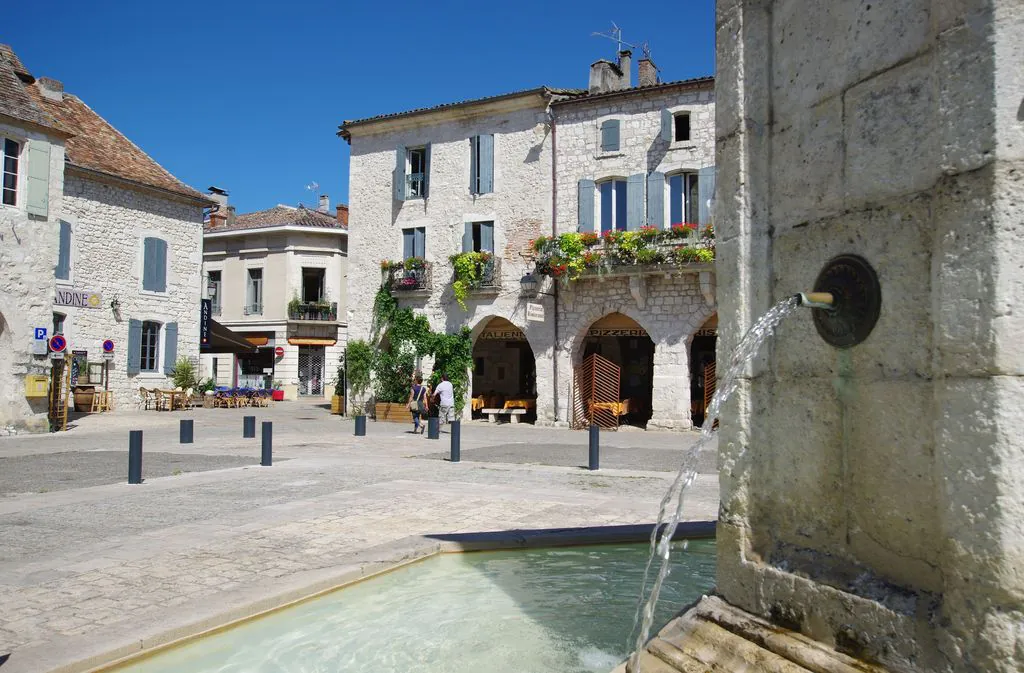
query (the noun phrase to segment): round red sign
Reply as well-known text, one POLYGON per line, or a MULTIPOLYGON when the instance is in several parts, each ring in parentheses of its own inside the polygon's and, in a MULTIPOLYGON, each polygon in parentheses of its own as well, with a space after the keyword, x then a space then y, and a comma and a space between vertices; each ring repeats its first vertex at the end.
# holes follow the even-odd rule
POLYGON ((285 351, 284 351, 283 347, 279 346, 275 348, 275 356, 278 357, 283 357, 285 351))
POLYGON ((58 334, 51 337, 49 343, 50 350, 54 352, 63 352, 66 347, 66 340, 62 335, 58 334))

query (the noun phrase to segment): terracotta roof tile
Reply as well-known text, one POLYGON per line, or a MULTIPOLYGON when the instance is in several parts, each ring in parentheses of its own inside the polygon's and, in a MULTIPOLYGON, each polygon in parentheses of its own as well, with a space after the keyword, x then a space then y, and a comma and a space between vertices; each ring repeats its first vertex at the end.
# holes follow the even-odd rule
POLYGON ((347 227, 338 222, 335 216, 300 206, 296 208, 279 205, 272 208, 255 212, 237 215, 232 224, 225 224, 211 227, 209 223, 204 227, 206 233, 275 227, 294 226, 329 229, 336 229, 347 230, 347 227))
POLYGON ((25 122, 59 131, 65 134, 69 133, 67 129, 35 103, 28 90, 34 80, 8 45, 0 44, 0 114, 25 122))

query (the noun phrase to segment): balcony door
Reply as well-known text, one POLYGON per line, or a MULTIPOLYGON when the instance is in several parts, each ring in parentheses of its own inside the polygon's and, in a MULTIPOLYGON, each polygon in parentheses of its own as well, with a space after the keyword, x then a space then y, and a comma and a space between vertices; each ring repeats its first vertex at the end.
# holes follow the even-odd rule
POLYGON ((304 267, 302 270, 302 301, 308 303, 320 302, 324 299, 325 289, 325 269, 321 268, 308 268, 304 267))

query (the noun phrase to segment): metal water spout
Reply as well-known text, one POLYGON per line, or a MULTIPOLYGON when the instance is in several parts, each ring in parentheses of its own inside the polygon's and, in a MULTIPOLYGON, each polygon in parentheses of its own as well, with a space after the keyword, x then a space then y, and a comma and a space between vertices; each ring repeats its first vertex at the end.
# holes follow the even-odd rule
POLYGON ((833 294, 825 292, 810 292, 806 293, 802 292, 794 296, 798 305, 814 309, 818 309, 831 311, 835 309, 833 294))

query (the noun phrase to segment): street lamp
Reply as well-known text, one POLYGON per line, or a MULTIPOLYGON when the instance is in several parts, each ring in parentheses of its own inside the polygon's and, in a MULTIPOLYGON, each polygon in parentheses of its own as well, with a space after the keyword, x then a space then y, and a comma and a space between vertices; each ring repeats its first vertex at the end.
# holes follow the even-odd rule
POLYGON ((528 272, 524 275, 523 275, 520 282, 523 296, 536 297, 539 286, 539 282, 535 275, 531 272, 528 272))

